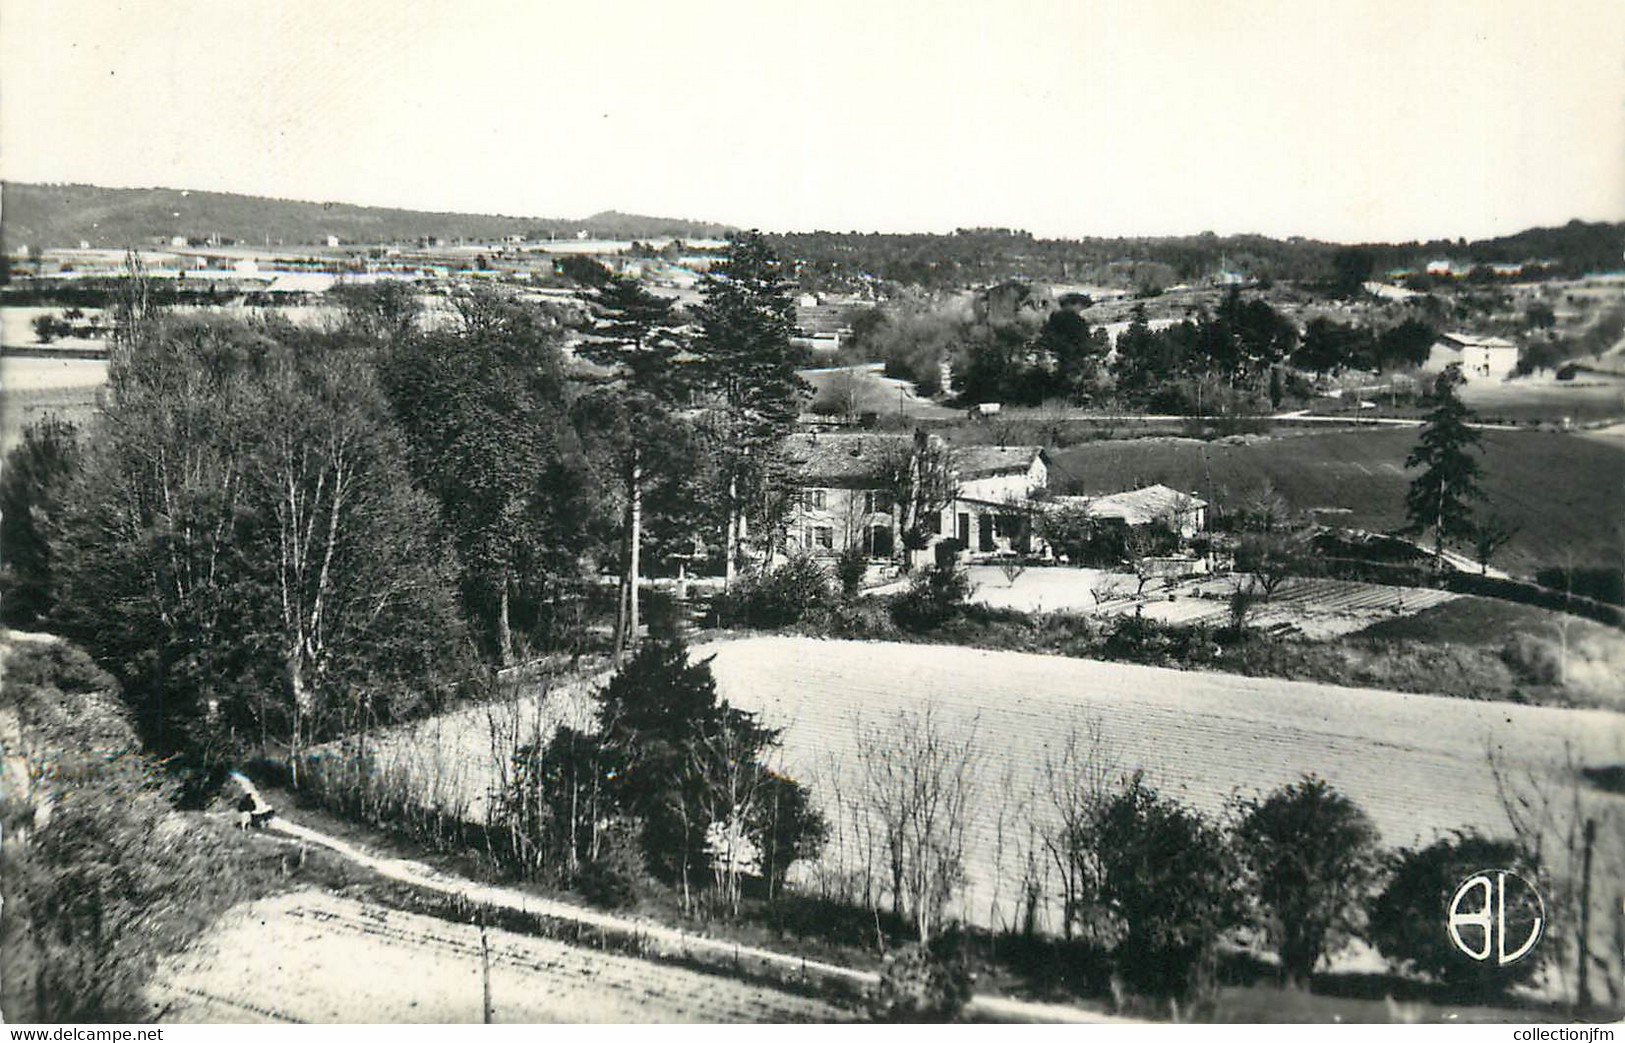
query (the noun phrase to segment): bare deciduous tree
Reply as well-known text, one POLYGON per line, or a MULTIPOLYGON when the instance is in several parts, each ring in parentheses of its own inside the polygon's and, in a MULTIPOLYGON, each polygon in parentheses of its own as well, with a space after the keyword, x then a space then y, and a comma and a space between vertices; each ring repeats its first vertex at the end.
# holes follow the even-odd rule
POLYGON ((1472 539, 1476 559, 1480 566, 1482 575, 1487 575, 1488 567, 1495 554, 1518 534, 1520 528, 1497 516, 1491 516, 1472 526, 1472 539))
POLYGON ((922 945, 929 943, 951 898, 964 881, 963 857, 982 755, 976 739, 976 723, 949 731, 929 704, 919 712, 900 711, 883 726, 856 721, 855 745, 863 774, 867 809, 880 825, 895 913, 912 919, 922 945))
POLYGON ((1625 895, 1618 874, 1601 867, 1618 866, 1625 857, 1625 822, 1616 803, 1589 792, 1582 763, 1571 743, 1565 742, 1560 760, 1516 769, 1494 743, 1487 744, 1486 756, 1506 819, 1515 838, 1541 872, 1540 888, 1561 956, 1554 962, 1559 976, 1579 1007, 1589 1007, 1597 998, 1593 985, 1602 982, 1614 1007, 1625 998, 1620 949, 1611 943, 1625 925, 1619 914, 1625 895))
POLYGON ((912 568, 914 552, 923 549, 930 538, 929 521, 948 507, 958 495, 959 485, 950 447, 932 439, 921 429, 910 444, 900 444, 888 451, 880 464, 879 473, 882 487, 890 497, 898 518, 898 552, 905 568, 912 568))
POLYGON ((1062 894, 1062 927, 1064 936, 1070 939, 1090 901, 1098 881, 1095 830, 1098 817, 1121 774, 1118 754, 1108 739, 1102 720, 1093 717, 1071 728, 1054 753, 1045 755, 1043 773, 1054 817, 1041 829, 1044 847, 1058 875, 1062 894))

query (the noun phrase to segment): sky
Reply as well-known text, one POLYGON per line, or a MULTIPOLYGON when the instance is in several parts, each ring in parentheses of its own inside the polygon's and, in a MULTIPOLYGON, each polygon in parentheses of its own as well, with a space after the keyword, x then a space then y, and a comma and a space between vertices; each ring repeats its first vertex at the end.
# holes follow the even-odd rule
POLYGON ((0 0, 0 177, 11 180, 186 188, 439 210, 573 218, 608 209, 779 230, 942 231, 975 226, 1020 227, 1041 236, 1264 233, 1349 241, 1476 238, 1577 219, 1625 220, 1625 4, 1617 0, 1506 3, 1502 0, 812 0, 580 0, 570 4, 385 0, 0 0))

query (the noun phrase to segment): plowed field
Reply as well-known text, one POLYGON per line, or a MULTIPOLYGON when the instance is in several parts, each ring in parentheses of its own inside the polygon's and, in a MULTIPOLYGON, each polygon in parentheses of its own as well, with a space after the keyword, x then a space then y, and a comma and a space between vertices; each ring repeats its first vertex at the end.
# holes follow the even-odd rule
MULTIPOLYGON (((784 769, 813 786, 819 803, 833 819, 864 777, 854 755, 856 721, 876 722, 929 704, 943 731, 976 732, 979 788, 966 856, 968 880, 961 914, 980 922, 1009 916, 1014 889, 1010 875, 1024 853, 1018 835, 1050 809, 1043 763, 1058 754, 1069 732, 1097 720, 1120 769, 1144 768, 1156 787, 1207 812, 1220 813, 1231 794, 1263 792, 1313 771, 1366 808, 1389 846, 1407 845, 1461 827, 1504 835, 1508 830, 1486 753, 1492 746, 1516 772, 1548 773, 1569 742, 1583 764, 1625 761, 1625 717, 1605 711, 1543 708, 945 646, 844 642, 787 637, 761 637, 710 646, 721 696, 784 729, 784 769)), ((835 822, 826 862, 850 871, 862 856, 835 838, 850 834, 849 823, 835 822)))
MULTIPOLYGON (((483 1016, 482 954, 479 928, 391 910, 327 894, 304 892, 255 903, 231 913, 207 938, 160 971, 152 988, 153 1012, 167 1022, 479 1023, 483 1016)), ((840 1009, 792 994, 614 954, 583 949, 548 940, 489 930, 493 1021, 509 1023, 606 1022, 618 1023, 831 1021, 846 1017, 840 1009)))

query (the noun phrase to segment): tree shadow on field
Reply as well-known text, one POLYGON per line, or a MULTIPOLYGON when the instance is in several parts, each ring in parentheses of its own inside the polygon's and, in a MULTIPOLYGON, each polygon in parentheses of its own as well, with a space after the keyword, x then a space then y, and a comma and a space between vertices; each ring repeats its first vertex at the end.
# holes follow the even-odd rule
POLYGON ((1212 1012, 1212 1021, 1231 1023, 1381 1023, 1404 1022, 1433 1023, 1507 1023, 1571 1019, 1572 1011, 1560 1004, 1521 995, 1494 995, 1453 985, 1426 982, 1388 972, 1343 972, 1314 974, 1307 992, 1280 986, 1276 966, 1244 951, 1225 954, 1220 966, 1220 992, 1212 1012))

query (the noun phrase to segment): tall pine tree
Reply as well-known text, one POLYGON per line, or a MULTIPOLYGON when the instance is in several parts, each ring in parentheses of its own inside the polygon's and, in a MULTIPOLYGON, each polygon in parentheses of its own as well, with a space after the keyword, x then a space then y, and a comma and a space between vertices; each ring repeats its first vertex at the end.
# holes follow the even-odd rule
POLYGON ((645 478, 645 467, 652 451, 658 449, 672 420, 671 408, 684 391, 674 361, 681 343, 673 328, 672 301, 647 292, 634 278, 607 273, 584 298, 594 317, 590 334, 576 349, 581 356, 612 371, 611 384, 600 393, 599 417, 606 419, 616 451, 618 475, 624 487, 626 503, 623 532, 623 572, 617 610, 615 653, 617 660, 625 648, 637 643, 645 478))
POLYGON ((1422 468, 1422 473, 1412 480, 1406 499, 1406 511, 1413 532, 1433 531, 1435 563, 1442 566, 1445 539, 1471 538, 1473 531, 1471 502, 1482 497, 1478 484, 1481 469, 1469 450, 1481 450, 1478 433, 1469 424, 1475 416, 1462 402, 1456 389, 1465 382, 1458 365, 1450 365, 1436 378, 1433 391, 1435 406, 1427 416, 1418 443, 1406 460, 1406 469, 1422 468))
POLYGON ((715 398, 714 423, 724 485, 726 528, 724 552, 726 582, 734 578, 747 516, 754 505, 758 523, 770 539, 775 505, 783 504, 787 483, 780 464, 781 444, 799 412, 801 396, 810 389, 796 372, 790 341, 794 310, 784 265, 757 231, 731 235, 725 258, 705 276, 702 288, 704 300, 694 308, 703 333, 696 346, 705 383, 715 398))

